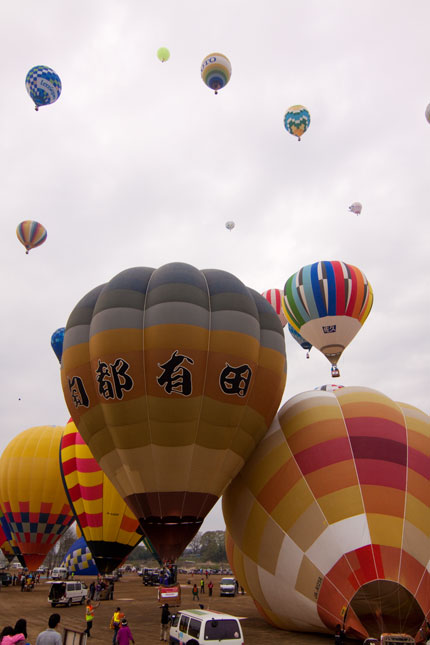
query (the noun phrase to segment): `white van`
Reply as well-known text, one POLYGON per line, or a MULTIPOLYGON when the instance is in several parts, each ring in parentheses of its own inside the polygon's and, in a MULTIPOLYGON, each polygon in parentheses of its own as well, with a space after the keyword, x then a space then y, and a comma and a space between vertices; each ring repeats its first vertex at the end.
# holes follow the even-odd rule
POLYGON ((52 571, 51 579, 56 580, 64 580, 67 578, 68 572, 67 568, 61 567, 55 567, 52 571))
POLYGON ((177 644, 202 645, 209 642, 213 645, 218 643, 224 645, 243 645, 244 641, 243 634, 239 619, 228 614, 212 611, 196 609, 182 610, 172 617, 169 641, 171 645, 177 644))
POLYGON ((236 596, 237 587, 235 578, 231 577, 223 577, 220 582, 220 596, 226 596, 224 595, 232 596, 236 596))
POLYGON ((86 599, 88 590, 85 584, 77 580, 72 581, 58 581, 52 583, 48 598, 48 602, 50 602, 52 607, 55 607, 60 604, 63 604, 70 607, 74 603, 78 603, 82 605, 86 599))

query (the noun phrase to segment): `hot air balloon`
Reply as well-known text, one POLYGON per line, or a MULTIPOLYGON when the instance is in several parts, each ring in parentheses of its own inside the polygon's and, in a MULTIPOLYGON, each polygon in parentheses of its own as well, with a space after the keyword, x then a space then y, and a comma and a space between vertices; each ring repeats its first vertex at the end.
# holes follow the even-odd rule
POLYGON ((51 337, 51 346, 58 360, 61 365, 61 360, 63 348, 64 335, 65 331, 65 327, 61 327, 54 332, 51 337))
POLYGON ((428 123, 429 122, 430 124, 430 104, 428 105, 427 106, 425 112, 425 117, 428 123))
POLYGON ((7 541, 7 542, 0 543, 0 547, 6 557, 10 562, 15 556, 23 567, 25 567, 25 563, 15 538, 11 531, 10 527, 4 515, 0 509, 0 533, 1 535, 0 540, 3 539, 7 541), (12 552, 12 558, 9 557, 12 552))
POLYGON ((277 289, 271 289, 264 291, 261 295, 271 304, 278 316, 283 328, 287 324, 287 320, 285 316, 284 312, 282 308, 282 304, 283 294, 281 290, 277 289))
POLYGON ((3 555, 9 563, 11 562, 15 556, 14 552, 0 521, 0 549, 3 555))
POLYGON ((28 93, 35 104, 35 110, 38 111, 39 107, 53 103, 58 99, 61 93, 62 85, 59 77, 54 70, 46 66, 39 65, 30 69, 26 77, 25 84, 28 93))
POLYGON ((358 268, 339 261, 322 261, 302 268, 287 280, 284 290, 283 306, 289 323, 304 338, 325 355, 332 365, 332 377, 340 376, 337 364, 344 350, 361 328, 370 312, 373 302, 373 291, 365 276, 358 268))
POLYGON ((230 480, 240 469, 269 426, 282 396, 286 370, 284 337, 279 319, 267 301, 226 271, 200 270, 184 263, 172 263, 157 269, 138 267, 123 271, 106 284, 95 288, 80 301, 70 315, 66 328, 62 364, 62 384, 66 402, 80 433, 97 461, 138 519, 144 532, 163 561, 176 559, 199 529, 204 519, 230 480))
POLYGON ((284 119, 284 126, 289 133, 297 137, 299 142, 301 140, 301 136, 306 132, 310 124, 310 113, 303 105, 294 105, 289 108, 285 114, 284 119))
POLYGON ((16 230, 17 237, 26 249, 26 254, 28 254, 30 250, 44 243, 47 237, 47 231, 43 225, 36 221, 26 220, 19 224, 16 230))
POLYGON ((326 384, 313 388, 316 390, 326 391, 330 392, 334 392, 335 390, 343 388, 344 386, 340 384, 326 384))
POLYGON ((68 551, 63 561, 60 566, 67 569, 68 573, 80 576, 97 576, 99 572, 95 561, 90 550, 87 545, 83 536, 80 536, 73 544, 68 551))
POLYGON ((353 212, 354 214, 358 215, 361 213, 362 209, 362 204, 359 202, 353 202, 349 207, 349 211, 353 212))
POLYGON ((308 360, 310 356, 309 353, 312 348, 312 344, 310 343, 302 337, 290 323, 288 323, 288 329, 290 333, 290 334, 294 339, 306 352, 306 357, 308 360))
POLYGON ((120 565, 142 539, 139 523, 95 460, 78 431, 74 423, 70 420, 66 427, 61 441, 60 454, 60 466, 65 490, 79 526, 96 563, 99 572, 103 574, 110 573, 120 565))
POLYGON ((157 51, 157 55, 158 59, 162 62, 166 62, 170 58, 170 54, 169 50, 165 47, 160 47, 157 51))
POLYGON ((201 76, 205 84, 217 94, 219 90, 223 88, 229 81, 231 76, 231 64, 227 57, 218 53, 212 53, 203 60, 201 67, 201 76))
POLYGON ((226 490, 223 499, 223 511, 228 530, 227 553, 233 570, 268 622, 282 629, 333 633, 337 624, 344 625, 347 636, 363 639, 369 636, 377 639, 384 632, 406 633, 420 640, 418 633, 430 611, 430 575, 427 569, 430 556, 430 456, 430 417, 419 409, 403 403, 396 403, 380 392, 364 387, 344 387, 333 392, 311 391, 294 396, 282 407, 267 434, 242 470, 226 490))
POLYGON ((228 229, 231 233, 231 231, 235 226, 235 222, 233 221, 227 221, 225 225, 226 229, 228 229))
POLYGON ((62 485, 58 455, 63 428, 58 426, 40 426, 23 431, 10 441, 0 457, 0 508, 6 519, 16 540, 27 567, 33 572, 42 564, 47 554, 74 519, 62 485))

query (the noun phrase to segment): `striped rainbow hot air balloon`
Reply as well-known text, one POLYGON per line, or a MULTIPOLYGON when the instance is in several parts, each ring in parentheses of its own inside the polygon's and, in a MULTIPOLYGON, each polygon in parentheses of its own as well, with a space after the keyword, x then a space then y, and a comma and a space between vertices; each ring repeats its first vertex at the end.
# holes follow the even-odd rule
POLYGON ((430 417, 419 409, 403 403, 396 403, 381 393, 366 387, 344 387, 331 392, 318 390, 296 395, 281 408, 270 429, 248 462, 226 490, 223 499, 223 511, 228 531, 227 548, 230 564, 240 582, 252 596, 258 608, 267 621, 283 629, 333 633, 337 624, 344 625, 348 636, 358 638, 379 637, 382 632, 405 632, 420 641, 419 632, 430 612, 430 575, 428 569, 430 554, 430 417))
POLYGON ((59 461, 59 448, 63 428, 58 426, 40 426, 23 431, 10 441, 0 457, 0 508, 5 517, 27 566, 31 571, 35 571, 43 562, 49 551, 74 520, 72 512, 62 485, 59 461))
POLYGON ((281 400, 286 376, 285 342, 279 319, 268 302, 230 273, 217 270, 199 270, 187 264, 172 263, 157 269, 138 267, 123 271, 106 284, 94 289, 77 304, 67 321, 62 358, 62 385, 67 405, 81 434, 99 464, 139 520, 141 527, 163 560, 175 560, 193 537, 230 480, 240 469, 268 428, 281 400))
POLYGON ((43 225, 36 221, 26 220, 19 224, 16 230, 17 237, 26 249, 26 254, 28 254, 30 250, 44 243, 47 237, 47 231, 43 225))
POLYGON ((361 328, 368 316, 373 304, 373 291, 365 275, 357 267, 338 261, 321 261, 301 268, 287 280, 284 289, 283 307, 289 323, 301 336, 325 355, 332 365, 332 376, 339 376, 337 364, 344 350, 361 328))
POLYGON ((97 463, 81 436, 72 420, 69 420, 61 440, 60 455, 60 465, 64 486, 72 509, 87 544, 95 560, 99 573, 110 573, 120 565, 143 538, 138 521, 97 463))

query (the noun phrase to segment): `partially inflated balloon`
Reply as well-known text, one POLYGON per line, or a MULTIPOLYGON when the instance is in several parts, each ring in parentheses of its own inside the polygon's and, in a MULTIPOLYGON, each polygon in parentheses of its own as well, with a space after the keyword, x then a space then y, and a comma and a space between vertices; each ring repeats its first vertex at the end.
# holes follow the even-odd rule
POLYGON ((290 333, 290 334, 299 345, 305 350, 306 350, 306 358, 309 358, 309 353, 312 348, 312 344, 310 343, 302 337, 290 323, 288 323, 288 329, 290 333))
POLYGON ((310 112, 302 105, 294 105, 288 109, 284 117, 284 126, 289 133, 297 137, 299 142, 301 140, 301 136, 306 132, 310 124, 310 112))
POLYGON ((68 407, 80 432, 97 461, 139 520, 143 529, 162 559, 176 559, 199 529, 204 519, 230 480, 241 468, 269 426, 282 396, 286 370, 284 338, 279 319, 267 301, 227 272, 215 270, 200 271, 188 264, 172 263, 157 269, 141 267, 125 270, 106 284, 94 289, 77 304, 67 323, 62 363, 62 386, 68 407))
POLYGON ((339 376, 337 363, 344 350, 361 328, 370 312, 373 302, 373 291, 366 277, 358 268, 339 261, 322 261, 303 267, 289 278, 285 284, 283 306, 289 323, 301 336, 324 354, 333 366, 332 376, 339 376))
POLYGON ((164 47, 160 47, 157 52, 157 55, 158 59, 162 62, 166 62, 170 57, 170 53, 168 49, 164 47))
POLYGON ((60 566, 67 569, 69 575, 73 573, 78 576, 97 576, 99 572, 95 561, 90 550, 87 545, 83 536, 81 536, 72 544, 60 566))
POLYGON ((25 82, 26 88, 28 93, 35 104, 36 112, 41 107, 55 102, 60 96, 62 87, 60 78, 52 69, 46 66, 41 65, 31 68, 27 74, 25 82))
POLYGON ((63 349, 63 345, 65 329, 63 326, 54 332, 51 337, 51 346, 58 360, 61 364, 62 353, 63 349))
POLYGON ((269 289, 261 294, 272 306, 277 314, 283 328, 288 323, 283 310, 282 305, 283 294, 281 290, 277 289, 269 289))
POLYGON ((33 571, 41 565, 47 554, 62 534, 74 520, 61 480, 59 461, 59 448, 63 428, 58 426, 42 426, 28 429, 16 436, 6 447, 0 459, 0 508, 6 519, 16 540, 27 567, 33 571))
POLYGON ((110 573, 120 565, 142 539, 139 523, 97 463, 78 431, 73 421, 69 421, 62 437, 60 452, 60 464, 65 490, 77 521, 88 546, 95 560, 100 573, 110 573))
POLYGON ((43 225, 36 221, 26 220, 19 224, 16 230, 17 237, 26 249, 26 254, 28 254, 30 250, 44 243, 47 237, 47 231, 43 225))
POLYGON ((344 387, 333 392, 313 391, 295 396, 282 407, 269 431, 245 466, 223 495, 223 509, 229 535, 227 546, 229 560, 237 578, 252 596, 265 619, 281 629, 333 633, 337 624, 344 624, 348 636, 363 639, 369 636, 379 638, 382 632, 404 632, 420 640, 418 632, 430 611, 430 575, 427 569, 430 556, 430 417, 410 405, 395 402, 377 391, 362 387, 344 387))
POLYGON ((224 55, 217 53, 212 53, 203 60, 201 67, 201 76, 204 82, 210 89, 214 90, 215 94, 227 84, 231 76, 231 65, 229 59, 224 55))

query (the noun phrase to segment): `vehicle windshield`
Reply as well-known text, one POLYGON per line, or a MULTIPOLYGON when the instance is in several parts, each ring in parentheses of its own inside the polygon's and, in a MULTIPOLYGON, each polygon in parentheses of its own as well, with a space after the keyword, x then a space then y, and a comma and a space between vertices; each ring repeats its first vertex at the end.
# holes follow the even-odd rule
POLYGON ((49 599, 52 600, 56 600, 64 596, 66 588, 65 584, 64 583, 62 584, 58 584, 52 585, 49 595, 49 599))
POLYGON ((212 619, 206 623, 205 630, 204 639, 207 640, 238 639, 240 638, 240 629, 237 620, 233 619, 221 619, 223 620, 212 619))
POLYGON ((222 578, 220 584, 229 585, 235 585, 235 580, 231 578, 222 578))

